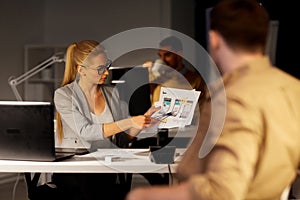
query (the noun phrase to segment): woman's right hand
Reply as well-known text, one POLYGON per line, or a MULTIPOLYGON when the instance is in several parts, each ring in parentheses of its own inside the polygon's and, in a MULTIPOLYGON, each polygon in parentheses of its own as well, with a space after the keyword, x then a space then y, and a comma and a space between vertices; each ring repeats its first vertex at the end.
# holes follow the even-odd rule
POLYGON ((152 116, 152 114, 160 110, 161 108, 161 106, 155 107, 156 106, 152 106, 147 110, 148 111, 143 114, 147 116, 152 116))
POLYGON ((139 115, 137 116, 131 117, 130 120, 131 120, 132 128, 138 129, 142 130, 140 129, 146 128, 150 126, 151 126, 151 117, 147 115, 139 115))

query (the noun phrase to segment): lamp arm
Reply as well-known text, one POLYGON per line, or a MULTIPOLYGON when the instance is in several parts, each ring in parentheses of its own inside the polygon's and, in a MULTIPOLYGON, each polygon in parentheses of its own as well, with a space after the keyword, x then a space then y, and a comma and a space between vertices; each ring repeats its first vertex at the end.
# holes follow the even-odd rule
POLYGON ((60 54, 58 53, 51 57, 33 68, 16 78, 14 77, 10 77, 8 80, 9 85, 10 85, 15 96, 18 101, 22 101, 22 99, 16 87, 18 85, 24 81, 28 79, 44 69, 51 65, 55 63, 62 62, 64 61, 64 58, 60 58, 60 57, 56 55, 60 54))

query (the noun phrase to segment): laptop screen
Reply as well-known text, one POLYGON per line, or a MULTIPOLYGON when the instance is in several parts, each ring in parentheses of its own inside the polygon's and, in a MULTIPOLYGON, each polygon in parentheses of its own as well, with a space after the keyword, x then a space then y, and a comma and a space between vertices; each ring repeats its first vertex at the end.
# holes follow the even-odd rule
POLYGON ((54 117, 54 106, 49 102, 9 101, 0 101, 0 159, 24 160, 47 161, 51 160, 55 158, 54 131, 54 125, 53 121, 54 117))

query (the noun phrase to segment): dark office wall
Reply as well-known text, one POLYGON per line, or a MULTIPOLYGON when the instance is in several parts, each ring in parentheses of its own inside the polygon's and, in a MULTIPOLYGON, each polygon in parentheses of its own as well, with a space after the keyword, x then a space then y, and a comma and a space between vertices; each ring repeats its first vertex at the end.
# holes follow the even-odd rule
POLYGON ((43 24, 44 0, 28 0, 24 1, 16 0, 10 0, 8 1, 1 1, 0 4, 0 61, 1 68, 0 79, 0 100, 6 100, 15 99, 11 89, 10 88, 8 82, 8 78, 13 75, 17 76, 23 73, 24 67, 24 63, 23 59, 24 55, 24 45, 32 43, 41 43, 43 40, 43 24))
POLYGON ((195 38, 195 1, 193 0, 171 0, 171 25, 172 29, 178 31, 187 35, 193 38, 195 38))
MULTIPOLYGON (((66 45, 74 41, 78 41, 84 39, 95 39, 101 41, 121 32, 129 29, 146 26, 155 26, 173 29, 193 37, 195 32, 194 19, 194 0, 123 0, 56 0, 28 0, 24 1, 16 0, 3 0, 0 4, 0 25, 1 29, 0 34, 0 58, 2 69, 4 69, 0 75, 0 87, 1 91, 0 96, 0 100, 15 100, 15 97, 7 81, 9 77, 13 75, 17 77, 24 73, 24 46, 27 45, 66 45)), ((19 84, 18 89, 22 97, 24 97, 24 84, 19 84)), ((123 64, 131 64, 135 62, 130 60, 126 60, 123 64)))
POLYGON ((295 5, 297 1, 280 1, 282 2, 267 0, 262 1, 262 2, 269 12, 272 18, 279 20, 279 25, 277 45, 276 58, 276 65, 280 68, 289 73, 299 78, 300 78, 300 72, 299 51, 298 49, 300 45, 300 32, 298 27, 300 23, 299 22, 300 16, 299 7, 295 5))
POLYGON ((44 20, 45 30, 45 43, 51 44, 56 43, 68 43, 88 38, 102 41, 114 35, 127 30, 140 27, 153 26, 161 26, 166 28, 170 27, 170 0, 100 0, 102 1, 96 0, 46 0, 45 21, 44 20))
MULTIPOLYGON (((171 0, 106 0, 62 0, 28 0, 24 1, 16 0, 5 0, 0 2, 0 25, 1 29, 0 34, 0 58, 2 69, 4 69, 0 75, 0 87, 1 91, 0 96, 0 100, 16 100, 8 83, 8 78, 13 75, 17 77, 24 73, 24 45, 66 45, 72 42, 87 39, 95 39, 101 41, 120 32, 133 28, 147 26, 161 26, 166 28, 170 28, 170 2, 171 0)), ((18 89, 22 97, 24 97, 24 84, 19 84, 18 89)))
MULTIPOLYGON (((278 20, 279 24, 277 41, 276 52, 276 58, 275 65, 290 74, 300 78, 299 61, 298 62, 299 53, 298 49, 300 45, 300 32, 298 27, 299 23, 300 14, 298 6, 295 5, 297 1, 280 1, 264 0, 260 0, 261 4, 268 10, 271 20, 278 20)), ((207 44, 206 32, 205 9, 214 6, 219 0, 195 0, 195 35, 196 39, 202 46, 206 48, 207 44)))

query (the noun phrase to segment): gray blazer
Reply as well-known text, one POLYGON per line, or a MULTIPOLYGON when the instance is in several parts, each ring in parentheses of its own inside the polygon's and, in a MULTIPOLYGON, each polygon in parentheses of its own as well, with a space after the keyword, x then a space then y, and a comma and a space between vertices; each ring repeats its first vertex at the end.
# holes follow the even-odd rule
MULTIPOLYGON (((82 148, 80 147, 90 148, 92 142, 100 140, 106 140, 103 135, 103 124, 92 124, 92 118, 87 101, 84 94, 78 84, 77 80, 60 88, 56 89, 54 96, 54 102, 56 111, 60 113, 62 121, 64 137, 61 144, 56 144, 56 146, 67 147, 73 147, 82 148)), ((126 102, 120 100, 118 90, 111 86, 106 85, 102 86, 102 90, 105 96, 105 100, 111 111, 114 121, 117 121, 126 118, 130 117, 129 112, 128 106, 126 102)), ((119 133, 116 142, 117 146, 126 146, 127 140, 126 138, 128 138, 126 133, 119 133)))

